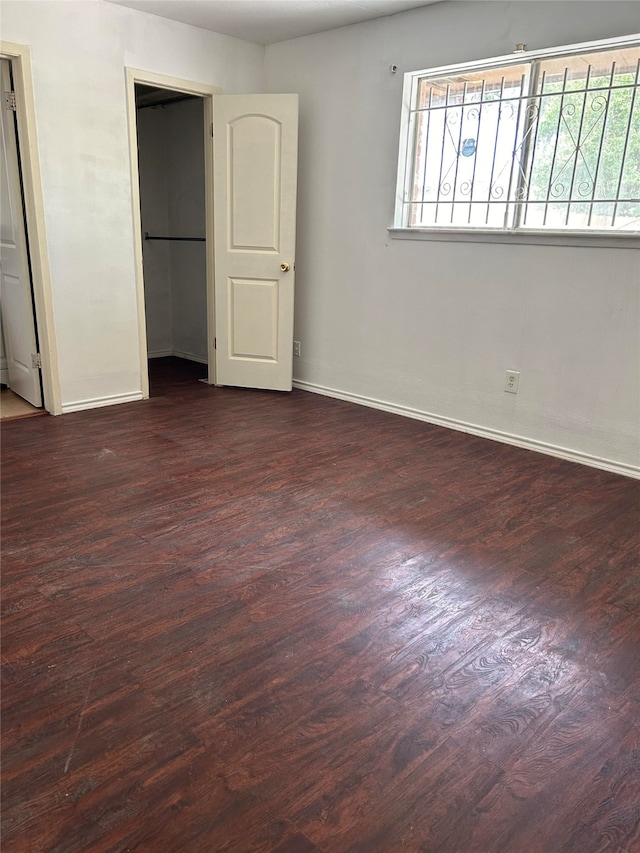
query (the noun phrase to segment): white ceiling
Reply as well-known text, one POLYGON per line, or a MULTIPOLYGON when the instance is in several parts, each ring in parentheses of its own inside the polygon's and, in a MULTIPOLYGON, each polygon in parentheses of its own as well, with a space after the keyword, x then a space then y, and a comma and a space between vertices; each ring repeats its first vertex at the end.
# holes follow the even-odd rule
POLYGON ((442 1, 438 0, 107 0, 110 2, 260 44, 269 44, 381 17, 442 1))

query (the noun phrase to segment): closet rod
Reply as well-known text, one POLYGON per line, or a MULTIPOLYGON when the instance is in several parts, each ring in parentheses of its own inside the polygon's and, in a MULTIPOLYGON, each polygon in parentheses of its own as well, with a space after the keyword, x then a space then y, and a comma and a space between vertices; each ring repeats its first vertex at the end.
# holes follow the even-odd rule
POLYGON ((179 241, 189 241, 206 242, 206 237, 182 237, 160 236, 151 236, 148 232, 144 232, 144 239, 147 240, 179 241))

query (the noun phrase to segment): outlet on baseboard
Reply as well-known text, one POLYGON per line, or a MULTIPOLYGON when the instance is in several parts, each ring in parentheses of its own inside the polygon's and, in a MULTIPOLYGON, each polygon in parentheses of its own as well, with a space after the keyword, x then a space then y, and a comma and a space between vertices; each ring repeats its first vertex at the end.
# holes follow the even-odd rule
POLYGON ((293 354, 296 358, 301 356, 301 345, 300 341, 295 341, 294 339, 293 344, 293 354))
POLYGON ((506 375, 504 390, 506 392, 516 394, 518 393, 518 389, 520 373, 521 372, 517 371, 507 370, 506 375))

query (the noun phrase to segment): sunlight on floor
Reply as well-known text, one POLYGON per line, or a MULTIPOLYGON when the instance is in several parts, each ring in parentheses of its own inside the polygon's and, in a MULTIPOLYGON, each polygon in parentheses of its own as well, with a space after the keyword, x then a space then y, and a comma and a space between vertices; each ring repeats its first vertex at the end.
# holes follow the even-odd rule
POLYGON ((20 397, 8 388, 3 388, 0 392, 0 420, 10 420, 46 414, 45 410, 41 408, 36 408, 20 397))

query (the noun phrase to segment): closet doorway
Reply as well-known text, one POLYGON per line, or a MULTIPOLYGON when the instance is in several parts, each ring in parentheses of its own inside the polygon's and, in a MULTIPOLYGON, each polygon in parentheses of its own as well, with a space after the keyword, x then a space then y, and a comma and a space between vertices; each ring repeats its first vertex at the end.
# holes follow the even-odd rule
MULTIPOLYGON (((207 380, 209 384, 288 391, 292 388, 298 101, 296 94, 220 94, 217 89, 132 69, 126 69, 131 159, 136 271, 142 397, 149 397, 148 352, 163 352, 148 338, 145 283, 147 259, 142 245, 158 242, 200 242, 198 233, 153 234, 142 225, 138 147, 138 112, 135 101, 151 88, 200 98, 204 107, 203 116, 206 298, 207 380)), ((188 351, 172 341, 171 352, 185 356, 188 351)), ((183 228, 186 220, 178 218, 165 223, 183 228)))
POLYGON ((213 87, 149 72, 126 69, 127 82, 134 218, 137 235, 135 246, 138 287, 138 318, 140 333, 141 386, 144 398, 149 396, 149 366, 161 358, 180 359, 189 373, 194 364, 200 365, 202 377, 212 384, 215 380, 215 349, 213 291, 214 259, 213 253, 212 96, 220 90, 213 87))
MULTIPOLYGON (((151 380, 154 376, 153 360, 171 358, 208 365, 206 194, 204 128, 204 102, 201 96, 138 83, 135 87, 141 220, 147 348, 151 380)), ((207 378, 206 366, 194 371, 186 364, 185 374, 200 378, 207 378)), ((154 384, 150 382, 150 394, 154 395, 154 384)))

